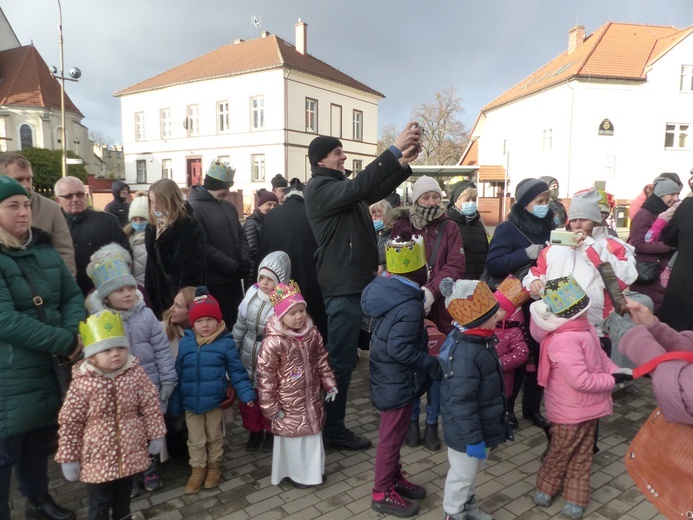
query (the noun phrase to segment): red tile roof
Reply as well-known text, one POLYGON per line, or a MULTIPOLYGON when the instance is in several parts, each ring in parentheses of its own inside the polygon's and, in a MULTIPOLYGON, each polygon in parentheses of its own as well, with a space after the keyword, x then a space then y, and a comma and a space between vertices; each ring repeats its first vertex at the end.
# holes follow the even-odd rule
MULTIPOLYGON (((52 108, 60 110, 61 102, 59 81, 52 76, 46 63, 33 45, 28 45, 0 51, 0 106, 9 106, 13 105, 35 107, 52 108)), ((65 99, 65 111, 77 113, 80 117, 84 117, 66 94, 65 99)))
POLYGON ((238 43, 226 45, 207 54, 115 93, 116 97, 130 94, 163 88, 170 86, 279 68, 284 67, 305 72, 323 78, 381 97, 384 95, 320 60, 308 54, 302 54, 292 45, 274 35, 238 43))
POLYGON ((484 107, 482 113, 572 79, 612 79, 642 81, 646 79, 646 69, 693 31, 693 27, 682 29, 664 26, 642 25, 609 22, 596 30, 589 36, 571 53, 567 51, 533 73, 484 107))
POLYGON ((501 182, 501 183, 505 181, 505 168, 500 165, 483 165, 479 167, 478 176, 478 182, 501 182))

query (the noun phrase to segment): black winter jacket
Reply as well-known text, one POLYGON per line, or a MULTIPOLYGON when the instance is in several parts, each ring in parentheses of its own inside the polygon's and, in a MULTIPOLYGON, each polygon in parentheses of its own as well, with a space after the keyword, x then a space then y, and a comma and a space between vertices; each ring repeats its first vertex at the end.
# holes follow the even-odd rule
POLYGON ((126 186, 129 190, 129 185, 123 181, 116 181, 112 183, 112 188, 113 200, 105 207, 104 211, 117 217, 121 227, 123 227, 129 223, 129 209, 130 205, 125 199, 120 196, 120 190, 126 186))
POLYGON ((439 357, 443 372, 443 379, 441 385, 441 413, 444 437, 447 446, 457 451, 466 452, 467 446, 484 442, 489 448, 513 439, 512 429, 507 425, 505 418, 506 407, 505 403, 502 368, 495 349, 496 337, 492 336, 487 338, 464 334, 455 328, 448 336, 441 349, 439 357))
POLYGON ((328 297, 360 294, 365 286, 373 280, 378 266, 378 250, 375 232, 368 205, 383 199, 411 175, 411 168, 402 166, 391 151, 386 150, 351 181, 340 171, 317 166, 312 168, 312 177, 304 189, 306 212, 318 245, 317 257, 318 279, 324 296, 328 297))
POLYGON ((86 268, 90 261, 91 255, 105 245, 114 242, 120 245, 132 254, 131 246, 127 237, 119 224, 118 219, 111 214, 93 210, 89 208, 74 217, 63 213, 72 238, 75 254, 75 261, 77 273, 76 280, 85 297, 94 286, 93 283, 86 273, 86 268))
POLYGON ((469 220, 463 215, 453 206, 450 206, 447 211, 447 216, 458 225, 462 239, 466 262, 463 279, 474 280, 478 280, 485 269, 486 263, 486 258, 489 247, 488 235, 478 212, 469 220))
POLYGON ((317 245, 306 214, 304 200, 302 194, 295 192, 287 196, 283 204, 274 208, 265 216, 261 239, 260 258, 264 259, 267 254, 276 251, 283 251, 288 255, 291 261, 291 278, 296 281, 307 304, 307 310, 321 334, 326 345, 328 341, 327 332, 327 318, 322 293, 319 285, 315 257, 317 245))
POLYGON ((393 277, 378 276, 364 289, 361 299, 362 310, 365 316, 375 318, 375 323, 371 337, 370 358, 370 387, 372 404, 377 409, 383 411, 401 408, 412 402, 428 390, 432 381, 431 377, 439 365, 436 359, 428 354, 428 335, 424 326, 423 291, 393 277))
POLYGON ((212 196, 203 186, 193 186, 188 195, 188 201, 194 211, 193 216, 204 228, 206 240, 205 248, 207 275, 207 284, 211 286, 236 282, 240 283, 249 270, 251 265, 249 245, 244 231, 239 220, 237 210, 233 204, 224 200, 219 200, 212 196))
POLYGON ((206 261, 205 246, 206 242, 204 229, 201 224, 192 217, 192 208, 186 203, 187 215, 182 216, 174 222, 157 238, 155 229, 152 225, 148 225, 145 231, 145 244, 147 251, 147 262, 145 274, 145 287, 151 299, 152 309, 158 318, 171 306, 176 295, 181 288, 187 286, 197 286, 206 284, 206 261))
POLYGON ((249 215, 243 225, 243 229, 245 233, 248 242, 251 261, 251 265, 247 277, 248 287, 256 282, 258 265, 262 259, 260 256, 260 242, 263 230, 265 215, 256 208, 251 215, 249 215))

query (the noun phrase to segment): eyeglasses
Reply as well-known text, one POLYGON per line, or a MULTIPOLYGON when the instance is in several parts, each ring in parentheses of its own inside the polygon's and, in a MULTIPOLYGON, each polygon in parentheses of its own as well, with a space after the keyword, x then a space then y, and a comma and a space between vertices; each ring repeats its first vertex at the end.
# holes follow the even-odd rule
POLYGON ((57 195, 58 197, 63 198, 69 200, 76 198, 80 199, 85 197, 86 193, 84 192, 78 192, 74 193, 71 193, 63 195, 57 195))

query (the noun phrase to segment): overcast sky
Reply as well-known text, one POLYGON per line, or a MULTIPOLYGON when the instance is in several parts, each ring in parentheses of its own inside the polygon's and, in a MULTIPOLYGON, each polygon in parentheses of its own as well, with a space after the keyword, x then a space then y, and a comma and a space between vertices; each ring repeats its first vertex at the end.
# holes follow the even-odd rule
MULTIPOLYGON (((308 24, 308 52, 387 96, 379 104, 379 131, 389 123, 402 127, 414 106, 433 99, 436 92, 454 85, 461 96, 466 113, 461 117, 469 131, 481 107, 567 49, 569 28, 577 24, 584 26, 588 35, 608 21, 665 25, 683 28, 693 25, 693 6, 691 0, 483 0, 437 0, 419 1, 354 0, 337 2, 333 0, 62 0, 65 68, 79 67, 83 74, 81 82, 65 84, 67 92, 85 116, 83 124, 121 142, 120 102, 113 93, 232 42, 235 38, 250 39, 260 36, 251 21, 253 16, 261 17, 262 28, 294 45, 294 24, 300 19, 308 24)), ((0 5, 23 46, 33 42, 49 66, 59 66, 58 0, 0 0, 0 5)))

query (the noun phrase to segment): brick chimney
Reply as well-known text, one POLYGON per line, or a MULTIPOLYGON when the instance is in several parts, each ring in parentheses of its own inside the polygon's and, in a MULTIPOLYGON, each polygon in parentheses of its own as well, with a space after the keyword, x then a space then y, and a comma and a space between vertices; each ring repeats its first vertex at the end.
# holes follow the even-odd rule
POLYGON ((295 46, 297 51, 303 55, 307 54, 307 24, 302 22, 300 18, 295 26, 295 46))
POLYGON ((585 40, 585 30, 584 26, 575 26, 569 30, 569 41, 568 54, 570 54, 576 50, 585 40))

